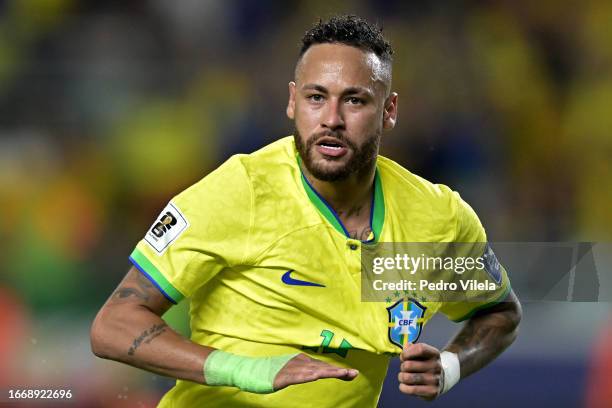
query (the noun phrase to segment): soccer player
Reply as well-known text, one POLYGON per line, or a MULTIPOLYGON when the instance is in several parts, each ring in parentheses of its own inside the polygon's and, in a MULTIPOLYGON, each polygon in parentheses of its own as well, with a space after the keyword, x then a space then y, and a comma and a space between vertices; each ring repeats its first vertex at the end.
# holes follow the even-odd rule
POLYGON ((390 358, 401 356, 400 391, 429 400, 449 390, 459 379, 468 376, 496 358, 516 338, 521 309, 503 268, 486 271, 497 278, 497 288, 478 302, 432 302, 409 295, 387 303, 360 301, 361 249, 382 242, 486 242, 486 235, 474 211, 453 190, 421 179, 388 158, 378 156, 382 133, 395 127, 398 95, 391 91, 392 49, 378 28, 355 16, 338 16, 316 25, 305 34, 290 89, 286 115, 295 122, 295 132, 249 155, 237 155, 170 201, 131 254, 132 268, 100 310, 90 330, 93 353, 179 380, 160 402, 160 406, 365 407, 376 406, 390 358), (417 341, 421 328, 437 311, 465 324, 444 350, 417 341), (182 338, 160 319, 164 312, 185 297, 190 297, 191 339, 182 338), (417 323, 403 328, 396 314, 420 317, 417 323))

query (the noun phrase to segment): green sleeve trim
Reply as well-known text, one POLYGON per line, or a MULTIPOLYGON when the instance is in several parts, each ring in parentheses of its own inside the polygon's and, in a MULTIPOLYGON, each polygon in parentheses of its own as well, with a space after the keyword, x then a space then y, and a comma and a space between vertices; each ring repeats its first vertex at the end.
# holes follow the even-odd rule
POLYGON ((477 312, 491 307, 503 301, 507 297, 511 290, 510 284, 508 284, 505 291, 496 299, 492 301, 482 305, 478 306, 462 317, 457 319, 450 319, 454 322, 461 322, 470 318, 477 312))
POLYGON ((148 259, 143 253, 136 248, 129 257, 131 261, 137 269, 148 277, 151 281, 162 293, 168 299, 175 304, 181 301, 185 296, 171 284, 165 277, 148 259))

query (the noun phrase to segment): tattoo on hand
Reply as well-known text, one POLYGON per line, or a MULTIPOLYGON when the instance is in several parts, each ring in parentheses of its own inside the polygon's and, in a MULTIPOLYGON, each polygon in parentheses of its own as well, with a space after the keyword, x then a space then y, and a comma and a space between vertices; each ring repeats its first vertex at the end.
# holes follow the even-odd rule
POLYGON ((156 324, 152 326, 148 329, 143 331, 133 342, 129 349, 127 354, 131 356, 135 354, 135 352, 138 348, 143 342, 148 344, 154 339, 166 331, 167 324, 163 323, 161 324, 156 324))

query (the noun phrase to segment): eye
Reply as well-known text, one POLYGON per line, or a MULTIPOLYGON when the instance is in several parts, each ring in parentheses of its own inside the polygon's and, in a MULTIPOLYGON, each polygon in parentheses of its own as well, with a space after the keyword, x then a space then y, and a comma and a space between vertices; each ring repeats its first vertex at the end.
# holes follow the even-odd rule
POLYGON ((313 102, 320 102, 324 100, 323 95, 319 94, 313 94, 308 96, 307 95, 307 100, 308 99, 313 102))
POLYGON ((364 103, 364 100, 358 97, 348 97, 346 100, 347 103, 355 105, 359 105, 364 103))

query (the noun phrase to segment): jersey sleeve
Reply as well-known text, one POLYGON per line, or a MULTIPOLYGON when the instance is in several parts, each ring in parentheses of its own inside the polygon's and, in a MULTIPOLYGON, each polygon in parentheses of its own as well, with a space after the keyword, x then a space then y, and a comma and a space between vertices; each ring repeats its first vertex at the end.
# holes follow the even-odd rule
POLYGON ((130 256, 131 262, 154 283, 167 298, 174 303, 192 295, 195 291, 224 269, 242 263, 247 256, 252 218, 253 195, 250 182, 246 171, 238 156, 234 156, 217 169, 195 184, 172 199, 155 220, 143 239, 138 244, 130 256))
POLYGON ((475 212, 457 193, 452 192, 456 208, 456 235, 455 242, 462 246, 473 257, 481 257, 484 267, 474 271, 471 277, 476 278, 479 282, 486 281, 493 283, 495 289, 470 290, 465 293, 465 301, 444 302, 439 310, 451 320, 458 322, 468 319, 478 311, 494 305, 504 300, 511 290, 510 283, 505 269, 498 261, 492 249, 488 243, 485 231, 475 212), (474 243, 475 245, 465 245, 460 243, 474 243))

